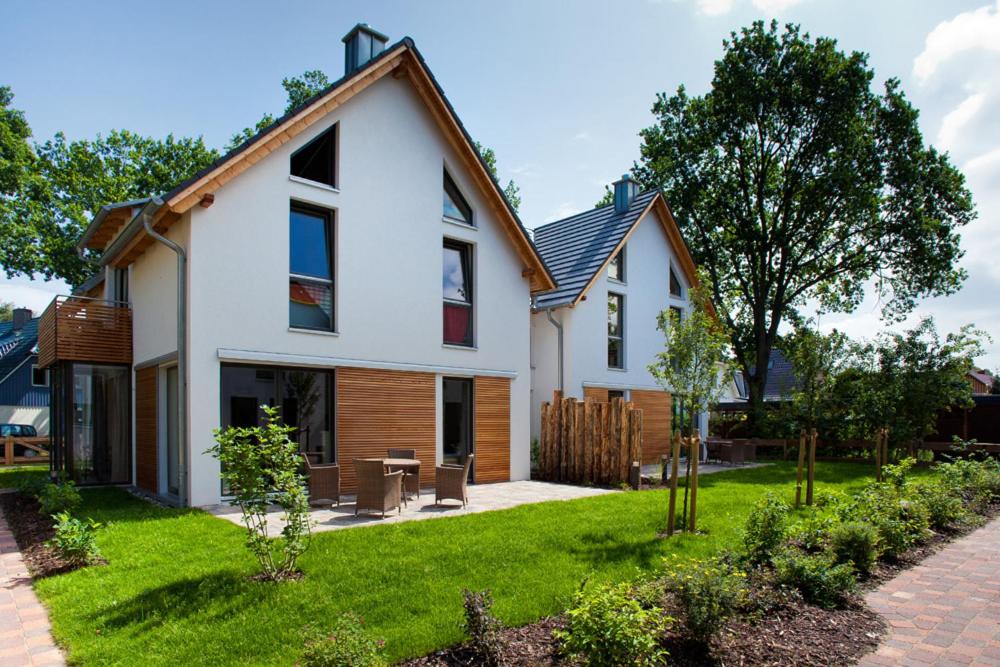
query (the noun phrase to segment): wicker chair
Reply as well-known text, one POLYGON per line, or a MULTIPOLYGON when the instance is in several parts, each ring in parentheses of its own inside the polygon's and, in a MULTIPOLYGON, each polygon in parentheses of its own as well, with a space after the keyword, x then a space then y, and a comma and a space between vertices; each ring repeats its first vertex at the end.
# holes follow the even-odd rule
POLYGON ((744 454, 745 454, 743 445, 731 442, 720 444, 720 461, 724 463, 729 463, 735 465, 741 465, 745 463, 744 454))
POLYGON ((387 511, 395 508, 401 512, 401 484, 403 476, 402 470, 386 474, 382 460, 375 460, 355 459, 354 463, 357 476, 358 488, 355 515, 362 509, 381 512, 383 519, 387 511))
MULTIPOLYGON (((403 486, 404 492, 408 494, 413 493, 418 499, 420 495, 420 474, 419 467, 412 469, 404 470, 404 477, 403 486)), ((395 458, 416 460, 416 449, 388 448, 388 458, 395 458)))
POLYGON ((340 503, 340 473, 338 464, 313 464, 309 456, 305 456, 305 465, 308 478, 309 501, 311 505, 320 505, 336 503, 338 507, 340 503))
POLYGON ((467 505, 467 482, 474 455, 470 454, 466 459, 464 466, 446 464, 436 467, 435 484, 435 504, 439 504, 442 499, 461 500, 463 508, 467 505))

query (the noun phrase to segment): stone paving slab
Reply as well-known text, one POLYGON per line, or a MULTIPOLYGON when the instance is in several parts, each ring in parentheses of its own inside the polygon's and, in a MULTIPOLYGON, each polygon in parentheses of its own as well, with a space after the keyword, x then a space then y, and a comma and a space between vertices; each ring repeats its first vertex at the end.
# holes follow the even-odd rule
POLYGON ((28 572, 3 513, 0 511, 0 665, 7 667, 32 666, 53 666, 66 664, 62 655, 52 638, 47 611, 35 595, 28 572))
POLYGON ((973 533, 950 544, 915 567, 902 573, 865 597, 868 604, 884 618, 890 627, 889 633, 877 650, 863 658, 859 664, 865 667, 912 666, 950 666, 1000 667, 1000 517, 973 533))

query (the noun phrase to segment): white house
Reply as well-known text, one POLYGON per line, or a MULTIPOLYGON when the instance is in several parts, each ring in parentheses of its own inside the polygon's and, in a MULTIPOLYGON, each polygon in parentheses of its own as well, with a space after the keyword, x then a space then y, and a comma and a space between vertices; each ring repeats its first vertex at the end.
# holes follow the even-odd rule
MULTIPOLYGON (((533 234, 536 245, 559 286, 554 290, 534 297, 531 321, 532 383, 532 437, 539 436, 541 403, 551 400, 554 390, 563 390, 563 396, 607 401, 609 397, 620 396, 644 409, 643 460, 649 464, 668 451, 673 409, 670 395, 657 385, 647 368, 664 345, 664 336, 657 328, 657 316, 669 307, 683 314, 690 309, 688 290, 698 282, 695 266, 665 200, 658 191, 639 193, 636 183, 626 176, 614 184, 614 203, 538 227, 533 234)), ((704 415, 700 417, 702 430, 708 426, 704 415)))
POLYGON ((434 463, 458 461, 475 452, 474 482, 526 479, 529 475, 531 297, 557 285, 410 38, 386 47, 388 38, 361 24, 346 35, 346 75, 199 174, 162 196, 104 207, 80 243, 100 251, 104 273, 85 286, 85 295, 55 301, 43 319, 40 357, 54 372, 56 464, 83 481, 130 483, 178 504, 205 505, 219 502, 223 494, 217 461, 206 453, 216 428, 257 423, 261 403, 278 404, 304 450, 323 461, 339 461, 344 489, 350 494, 354 484, 353 457, 385 455, 387 446, 416 447, 424 483, 433 483, 434 463))

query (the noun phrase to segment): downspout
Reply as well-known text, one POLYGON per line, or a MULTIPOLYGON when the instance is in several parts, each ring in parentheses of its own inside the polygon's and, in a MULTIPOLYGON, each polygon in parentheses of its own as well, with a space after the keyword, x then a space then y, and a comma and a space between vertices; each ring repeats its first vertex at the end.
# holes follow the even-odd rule
POLYGON ((546 316, 549 322, 556 328, 557 332, 558 347, 557 360, 558 388, 561 393, 564 389, 563 353, 564 355, 563 325, 552 316, 552 309, 546 309, 546 316))
POLYGON ((151 222, 153 214, 164 206, 164 202, 156 196, 150 203, 154 208, 154 213, 148 212, 148 206, 141 212, 143 227, 148 235, 174 252, 177 257, 177 341, 178 393, 177 405, 178 433, 178 467, 179 481, 178 488, 179 502, 182 507, 187 505, 188 497, 187 453, 186 449, 187 431, 187 398, 188 392, 186 342, 186 252, 183 247, 154 230, 151 222))

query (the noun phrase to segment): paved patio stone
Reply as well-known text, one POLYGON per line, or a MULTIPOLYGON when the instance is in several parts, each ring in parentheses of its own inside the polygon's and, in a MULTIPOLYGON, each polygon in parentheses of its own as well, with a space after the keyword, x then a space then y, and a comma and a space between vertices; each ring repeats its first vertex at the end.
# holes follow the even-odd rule
POLYGON ((1000 665, 1000 519, 996 519, 973 533, 948 545, 916 567, 902 573, 865 597, 868 604, 885 618, 890 626, 889 634, 876 651, 862 658, 859 664, 865 667, 888 665, 913 665, 945 667, 956 665, 1000 665))
POLYGON ((32 666, 53 666, 66 664, 51 635, 51 628, 45 607, 40 603, 33 590, 30 577, 4 515, 0 511, 0 664, 7 666, 21 665, 32 666))

